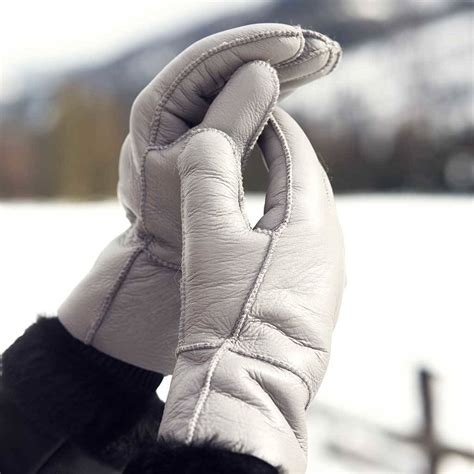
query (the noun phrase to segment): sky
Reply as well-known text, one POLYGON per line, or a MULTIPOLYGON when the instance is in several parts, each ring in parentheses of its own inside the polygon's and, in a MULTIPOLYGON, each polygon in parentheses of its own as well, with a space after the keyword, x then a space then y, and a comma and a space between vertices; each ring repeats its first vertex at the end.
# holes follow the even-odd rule
MULTIPOLYGON (((220 16, 241 10, 246 10, 277 1, 273 0, 132 0, 82 0, 78 2, 69 2, 62 0, 4 0, 0 5, 0 102, 11 100, 28 86, 28 80, 36 74, 50 73, 60 69, 85 64, 100 63, 128 48, 175 28, 208 21, 220 16)), ((394 9, 413 4, 426 6, 446 3, 451 0, 405 0, 402 5, 400 0, 343 0, 346 9, 354 14, 363 15, 376 19, 392 14, 394 9)))
POLYGON ((0 2, 0 101, 8 100, 23 90, 27 85, 28 75, 37 72, 50 72, 60 68, 69 67, 84 63, 100 62, 146 39, 174 28, 207 21, 227 13, 263 4, 273 0, 234 0, 230 1, 190 0, 136 0, 132 1, 118 0, 81 0, 81 2, 66 2, 62 0, 16 0, 0 2))

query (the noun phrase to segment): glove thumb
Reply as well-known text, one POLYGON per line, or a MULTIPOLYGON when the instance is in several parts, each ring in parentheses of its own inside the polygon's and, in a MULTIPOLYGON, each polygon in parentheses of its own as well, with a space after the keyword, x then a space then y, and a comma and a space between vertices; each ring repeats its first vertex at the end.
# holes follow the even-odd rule
POLYGON ((241 162, 251 150, 271 114, 279 95, 279 82, 276 72, 269 64, 262 61, 253 61, 239 68, 210 106, 200 127, 193 132, 178 160, 178 167, 181 179, 182 219, 183 231, 198 231, 202 227, 212 226, 214 230, 228 231, 249 230, 248 221, 242 208, 242 185, 241 162), (199 219, 199 227, 189 223, 195 219, 199 219))

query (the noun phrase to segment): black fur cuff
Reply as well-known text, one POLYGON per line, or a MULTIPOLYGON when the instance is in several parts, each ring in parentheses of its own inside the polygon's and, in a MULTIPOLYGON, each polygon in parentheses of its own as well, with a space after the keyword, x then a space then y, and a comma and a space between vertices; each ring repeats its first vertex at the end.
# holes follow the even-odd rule
POLYGON ((142 416, 162 379, 162 375, 133 366, 108 356, 81 342, 70 335, 56 318, 39 318, 3 355, 3 378, 5 387, 11 392, 16 403, 25 416, 40 429, 51 433, 74 438, 82 445, 96 451, 127 432, 142 416))
POLYGON ((206 474, 210 473, 217 474, 278 474, 278 469, 260 459, 253 456, 229 450, 212 441, 198 446, 189 446, 174 442, 161 440, 153 446, 144 451, 129 464, 123 474, 206 474))

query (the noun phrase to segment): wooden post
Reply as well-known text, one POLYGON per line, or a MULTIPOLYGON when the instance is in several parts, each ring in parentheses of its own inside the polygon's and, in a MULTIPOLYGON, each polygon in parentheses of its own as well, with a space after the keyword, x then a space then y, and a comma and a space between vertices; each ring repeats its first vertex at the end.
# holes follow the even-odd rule
MULTIPOLYGON (((354 419, 349 415, 344 415, 339 412, 331 414, 331 418, 341 420, 349 430, 353 425, 367 428, 368 433, 374 433, 377 439, 374 438, 374 446, 378 445, 377 441, 383 438, 390 439, 398 443, 405 443, 417 446, 423 453, 427 462, 426 474, 438 474, 442 460, 449 455, 459 456, 469 461, 474 461, 474 453, 471 449, 459 448, 448 445, 437 439, 435 405, 433 385, 434 375, 422 367, 417 373, 422 419, 421 425, 415 434, 407 434, 399 433, 359 420, 354 419)), ((376 466, 385 467, 385 460, 380 458, 378 454, 374 453, 360 452, 360 447, 357 451, 346 445, 342 445, 339 440, 327 442, 329 450, 336 456, 369 466, 376 466)), ((350 436, 345 436, 344 439, 350 439, 350 436)))

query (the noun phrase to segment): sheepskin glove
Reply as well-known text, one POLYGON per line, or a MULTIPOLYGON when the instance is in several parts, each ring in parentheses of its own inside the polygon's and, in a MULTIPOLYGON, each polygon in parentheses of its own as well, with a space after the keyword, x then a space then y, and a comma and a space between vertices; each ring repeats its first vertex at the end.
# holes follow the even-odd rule
POLYGON ((139 95, 132 108, 129 134, 121 150, 118 194, 131 223, 130 228, 112 242, 102 253, 91 271, 59 309, 59 318, 68 331, 78 339, 109 355, 142 368, 167 374, 172 372, 176 361, 175 352, 177 344, 180 304, 179 291, 181 256, 181 231, 179 181, 176 160, 183 147, 184 139, 196 128, 214 126, 226 132, 234 127, 242 133, 236 140, 241 148, 241 156, 246 157, 258 135, 277 96, 274 76, 265 65, 254 63, 242 77, 242 87, 237 87, 229 108, 216 109, 215 119, 201 124, 211 102, 236 70, 245 64, 262 60, 276 68, 283 95, 287 95, 297 87, 327 74, 335 67, 340 56, 340 46, 320 34, 281 24, 258 24, 230 30, 206 38, 193 45, 173 60, 139 95), (236 105, 242 101, 248 105, 249 113, 238 117, 236 105))
POLYGON ((265 213, 255 228, 249 227, 242 206, 242 191, 239 148, 229 136, 205 130, 190 139, 178 161, 181 180, 183 251, 181 294, 182 309, 177 362, 159 435, 194 445, 212 438, 229 447, 258 457, 288 473, 305 472, 307 443, 305 411, 320 385, 328 363, 331 337, 338 313, 345 280, 343 240, 328 179, 308 139, 293 119, 281 109, 276 109, 265 130, 260 143, 268 165, 270 182, 266 198, 265 213))

